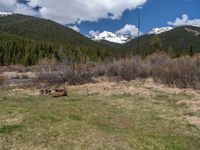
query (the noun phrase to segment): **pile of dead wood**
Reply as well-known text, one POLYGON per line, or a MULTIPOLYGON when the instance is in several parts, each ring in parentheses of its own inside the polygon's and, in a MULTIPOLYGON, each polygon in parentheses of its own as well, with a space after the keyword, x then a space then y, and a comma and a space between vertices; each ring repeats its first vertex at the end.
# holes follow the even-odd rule
POLYGON ((59 88, 51 89, 47 88, 43 88, 40 90, 40 94, 43 95, 50 95, 54 97, 59 97, 68 96, 68 93, 66 88, 59 88))
POLYGON ((57 97, 68 96, 67 91, 65 88, 56 88, 52 95, 53 97, 57 97))

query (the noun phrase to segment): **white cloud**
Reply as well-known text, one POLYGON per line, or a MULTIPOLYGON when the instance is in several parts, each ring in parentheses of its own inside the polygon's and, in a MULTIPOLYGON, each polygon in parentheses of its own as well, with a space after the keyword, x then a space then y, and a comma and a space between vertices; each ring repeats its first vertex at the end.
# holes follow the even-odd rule
POLYGON ((0 0, 0 11, 13 11, 14 10, 17 3, 17 1, 15 0, 0 0))
POLYGON ((70 28, 76 31, 76 32, 80 32, 80 29, 75 25, 73 26, 67 26, 70 28))
POLYGON ((4 6, 5 7, 9 7, 13 6, 18 2, 15 0, 0 0, 0 4, 4 6))
MULTIPOLYGON (((89 32, 89 36, 87 37, 93 38, 99 36, 99 35, 104 36, 106 34, 108 34, 113 36, 115 35, 116 37, 116 35, 124 37, 122 36, 132 36, 130 37, 134 38, 138 36, 138 28, 134 25, 128 24, 127 23, 124 27, 118 30, 113 34, 112 32, 106 31, 101 32, 101 33, 97 30, 98 31, 90 30, 89 32)), ((140 35, 141 35, 143 34, 140 30, 140 35)))
POLYGON ((147 0, 25 0, 28 2, 26 7, 26 5, 18 2, 20 1, 18 0, 0 0, 0 11, 4 11, 15 12, 31 15, 36 15, 36 12, 33 8, 37 6, 41 7, 40 8, 38 13, 37 14, 38 15, 43 18, 50 19, 63 24, 72 24, 79 23, 83 21, 97 21, 100 19, 106 18, 113 19, 119 19, 122 15, 125 10, 132 10, 136 8, 141 6, 147 2, 147 0))
POLYGON ((27 15, 38 16, 39 14, 39 12, 38 12, 31 7, 23 3, 19 3, 18 0, 0 0, 0 11, 3 12, 9 12, 23 14, 27 15))
MULTIPOLYGON (((130 35, 132 37, 137 37, 138 35, 138 29, 135 25, 127 24, 125 26, 117 31, 116 30, 116 34, 121 35, 130 35)), ((142 34, 141 30, 140 32, 140 36, 142 34)))
POLYGON ((33 16, 39 16, 39 12, 34 10, 33 8, 28 6, 24 4, 19 4, 19 2, 16 6, 15 11, 14 9, 14 13, 23 14, 33 16))
POLYGON ((39 6, 41 7, 40 12, 41 17, 53 20, 63 24, 79 23, 83 21, 97 21, 100 19, 104 18, 117 19, 121 17, 123 12, 126 10, 131 10, 136 8, 146 3, 147 0, 55 0, 30 0, 28 4, 32 7, 39 6))
POLYGON ((90 36, 93 37, 97 36, 101 33, 98 31, 90 30, 89 33, 90 36))
POLYGON ((182 26, 190 25, 193 26, 199 26, 200 28, 200 19, 191 19, 193 20, 189 19, 188 15, 184 14, 183 16, 182 14, 182 18, 176 18, 176 20, 174 21, 169 21, 167 22, 169 26, 170 25, 175 27, 182 26))

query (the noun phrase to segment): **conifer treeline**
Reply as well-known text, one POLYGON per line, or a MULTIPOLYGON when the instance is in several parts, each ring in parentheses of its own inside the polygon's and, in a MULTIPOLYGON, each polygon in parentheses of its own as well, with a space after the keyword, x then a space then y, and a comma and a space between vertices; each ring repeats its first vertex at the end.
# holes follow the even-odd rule
POLYGON ((89 46, 82 47, 78 47, 71 45, 65 44, 67 45, 59 45, 54 43, 37 41, 26 38, 5 33, 0 33, 0 65, 20 64, 25 65, 34 65, 36 64, 41 60, 45 58, 49 59, 53 59, 57 61, 61 61, 64 59, 69 59, 72 61, 82 62, 86 63, 88 61, 105 61, 113 58, 118 57, 119 54, 111 50, 99 47, 92 48, 89 46))

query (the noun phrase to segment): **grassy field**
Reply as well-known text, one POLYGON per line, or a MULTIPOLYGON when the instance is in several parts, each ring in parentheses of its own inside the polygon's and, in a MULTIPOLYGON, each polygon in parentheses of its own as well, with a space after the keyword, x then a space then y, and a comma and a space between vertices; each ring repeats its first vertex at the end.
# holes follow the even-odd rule
POLYGON ((114 84, 106 83, 92 85, 88 85, 89 93, 85 92, 86 85, 83 86, 71 87, 69 93, 69 97, 55 98, 48 96, 40 96, 33 94, 34 90, 9 90, 0 92, 0 149, 30 149, 45 149, 84 150, 133 150, 199 150, 200 144, 200 130, 197 123, 195 124, 194 120, 189 121, 187 117, 200 117, 200 111, 192 109, 187 103, 190 102, 197 104, 198 96, 191 94, 186 94, 181 91, 175 93, 157 89, 151 89, 142 83, 131 82, 127 83, 114 84), (132 88, 133 93, 129 91, 125 88, 132 88), (120 90, 118 93, 116 89, 120 90), (123 88, 125 89, 123 93, 123 88))

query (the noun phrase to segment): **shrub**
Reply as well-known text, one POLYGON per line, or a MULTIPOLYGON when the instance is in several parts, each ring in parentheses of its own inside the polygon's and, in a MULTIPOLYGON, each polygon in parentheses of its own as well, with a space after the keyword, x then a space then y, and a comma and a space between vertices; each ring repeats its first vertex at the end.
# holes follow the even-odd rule
POLYGON ((0 85, 2 85, 4 81, 4 78, 1 74, 0 76, 0 85))
POLYGON ((193 57, 185 56, 183 56, 179 58, 172 58, 165 54, 159 53, 161 54, 154 54, 147 57, 144 60, 139 57, 133 57, 128 59, 124 59, 111 62, 110 64, 99 67, 97 65, 96 70, 97 74, 101 75, 105 75, 109 77, 117 77, 122 80, 128 80, 128 81, 139 78, 145 78, 152 77, 156 82, 160 82, 166 84, 170 86, 176 86, 182 88, 189 88, 200 89, 200 55, 197 55, 193 57))
POLYGON ((75 64, 70 66, 69 64, 67 65, 63 64, 57 65, 47 65, 43 66, 39 74, 40 81, 44 81, 55 84, 56 83, 68 82, 70 84, 82 84, 90 82, 93 82, 92 78, 95 77, 104 76, 111 77, 115 77, 121 80, 126 80, 128 81, 136 79, 146 78, 153 77, 154 81, 166 84, 170 86, 176 86, 182 88, 189 88, 200 89, 200 55, 192 56, 194 57, 185 56, 178 58, 172 58, 165 54, 159 53, 161 54, 154 54, 149 56, 144 59, 138 56, 133 57, 114 61, 107 64, 97 64, 85 65, 75 64))
POLYGON ((114 76, 117 77, 121 78, 123 80, 132 80, 138 78, 145 78, 149 77, 150 73, 150 71, 147 64, 144 63, 140 57, 134 57, 130 59, 125 59, 117 61, 115 61, 107 66, 106 71, 105 71, 107 76, 110 77, 114 76))
POLYGON ((88 70, 83 66, 79 66, 73 67, 62 65, 55 65, 57 66, 53 66, 43 67, 40 71, 38 77, 39 81, 46 82, 51 84, 62 83, 66 82, 73 85, 78 84, 82 84, 90 82, 93 82, 92 77, 92 75, 90 71, 88 70))
POLYGON ((152 76, 155 81, 165 83, 169 85, 170 86, 176 86, 182 88, 191 88, 200 89, 200 62, 199 57, 193 57, 193 58, 185 56, 185 57, 178 58, 174 59, 169 59, 165 60, 165 62, 159 66, 153 67, 152 72, 153 72, 152 76))

